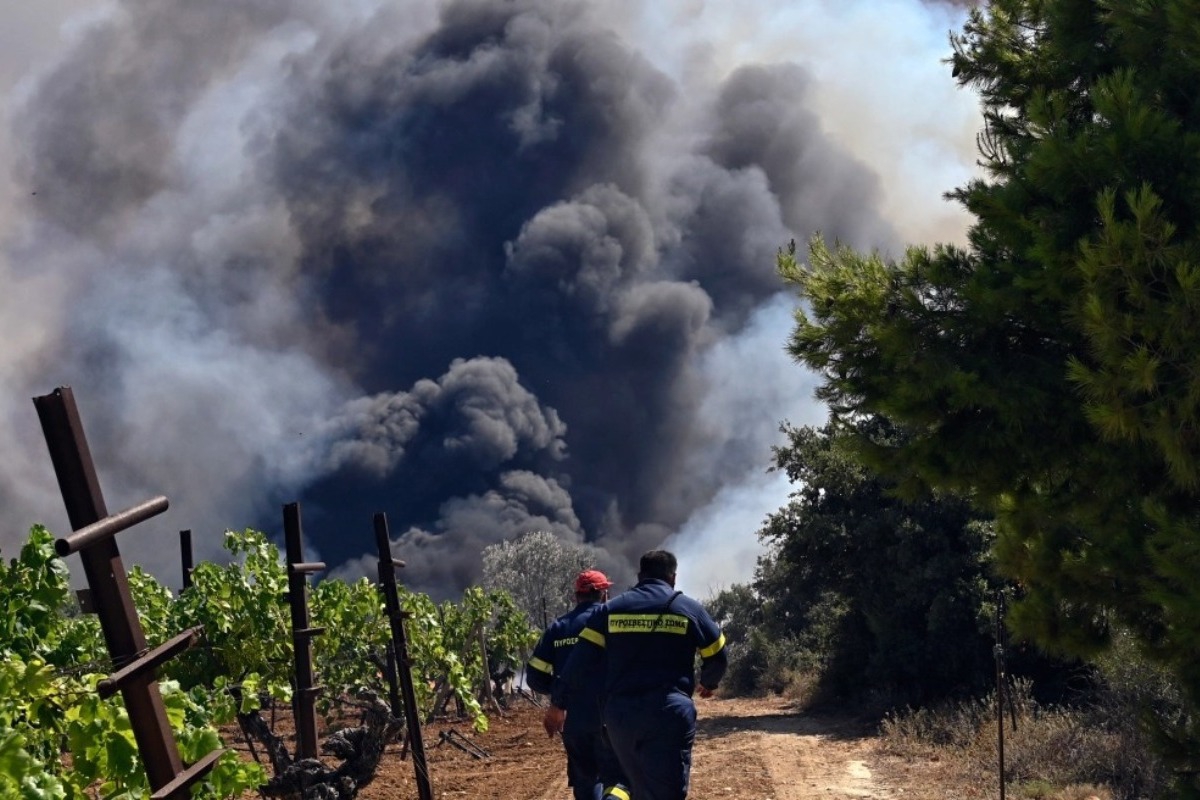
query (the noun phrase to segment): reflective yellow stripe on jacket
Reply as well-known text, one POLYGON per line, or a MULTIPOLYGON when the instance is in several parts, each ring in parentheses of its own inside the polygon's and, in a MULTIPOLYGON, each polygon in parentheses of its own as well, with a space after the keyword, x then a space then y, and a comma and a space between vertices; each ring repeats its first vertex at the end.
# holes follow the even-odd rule
POLYGON ((702 658, 709 658, 721 650, 725 644, 725 638, 723 632, 715 643, 699 650, 699 653, 702 658))
POLYGON ((606 642, 604 634, 598 632, 590 628, 585 627, 580 633, 580 638, 585 639, 602 648, 606 646, 606 642))

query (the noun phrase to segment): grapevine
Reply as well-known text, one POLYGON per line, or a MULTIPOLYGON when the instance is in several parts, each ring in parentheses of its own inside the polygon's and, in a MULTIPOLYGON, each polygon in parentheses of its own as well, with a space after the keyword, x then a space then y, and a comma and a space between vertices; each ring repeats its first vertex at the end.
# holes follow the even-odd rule
MULTIPOLYGON (((69 800, 138 797, 148 794, 147 780, 121 698, 101 699, 95 690, 98 681, 112 671, 96 617, 81 613, 69 588, 67 568, 53 552, 53 536, 43 528, 35 526, 18 559, 0 567, 0 796, 69 800)), ((193 569, 188 590, 175 594, 137 566, 129 571, 129 586, 149 648, 191 627, 203 627, 202 642, 159 667, 161 695, 184 764, 221 747, 218 727, 254 714, 265 703, 290 701, 294 668, 285 564, 277 548, 260 532, 248 530, 223 535, 230 564, 200 563, 193 569)), ((451 698, 479 730, 488 726, 480 701, 484 640, 493 657, 511 658, 528 647, 537 634, 506 593, 467 589, 460 603, 437 602, 400 586, 400 604, 406 612, 406 637, 420 717, 427 719, 440 712, 451 698)), ((327 578, 309 588, 312 624, 326 629, 313 643, 314 664, 325 691, 320 709, 330 713, 336 702, 385 693, 384 657, 391 634, 379 589, 365 579, 350 583, 327 578)), ((263 766, 227 753, 198 788, 196 797, 230 797, 268 784, 263 766)))
MULTIPOLYGON (((67 570, 54 553, 52 535, 42 527, 35 527, 17 558, 0 567, 0 755, 0 796, 60 800, 138 797, 149 794, 148 781, 140 762, 127 715, 119 698, 100 699, 95 686, 110 669, 96 619, 79 614, 71 599, 67 570), (70 767, 64 758, 63 743, 70 752, 70 767)), ((176 734, 182 760, 193 761, 220 746, 219 737, 206 707, 168 681, 161 686, 165 709, 176 734)), ((261 769, 227 752, 197 789, 199 797, 231 797, 258 785, 265 779, 261 769)))

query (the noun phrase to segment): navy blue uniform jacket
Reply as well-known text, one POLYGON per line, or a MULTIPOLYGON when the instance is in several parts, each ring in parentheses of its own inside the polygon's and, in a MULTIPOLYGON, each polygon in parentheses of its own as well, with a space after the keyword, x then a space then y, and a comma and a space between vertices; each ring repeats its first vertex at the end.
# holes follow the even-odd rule
MULTIPOLYGON (((579 604, 571 611, 553 621, 540 638, 526 667, 526 680, 531 689, 543 694, 551 694, 557 677, 561 676, 581 631, 602 605, 594 601, 579 604)), ((600 730, 602 726, 601 711, 601 693, 604 681, 602 664, 594 664, 580 680, 578 690, 572 693, 569 706, 560 706, 568 711, 563 730, 569 733, 581 733, 600 730)))
POLYGON ((710 689, 716 689, 727 667, 724 637, 719 627, 700 603, 675 590, 665 580, 651 579, 639 583, 611 600, 594 613, 580 632, 580 641, 561 680, 555 682, 551 701, 560 708, 585 686, 586 675, 599 663, 603 664, 606 678, 604 696, 678 692, 691 696, 695 688, 695 658, 698 653, 701 658, 700 683, 710 689))

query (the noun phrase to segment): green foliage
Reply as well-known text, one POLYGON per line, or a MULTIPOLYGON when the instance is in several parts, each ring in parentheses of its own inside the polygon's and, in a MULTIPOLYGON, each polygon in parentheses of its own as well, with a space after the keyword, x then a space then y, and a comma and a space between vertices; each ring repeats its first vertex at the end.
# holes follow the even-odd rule
POLYGON ((53 671, 44 661, 23 657, 20 653, 6 652, 0 666, 0 762, 4 767, 0 772, 0 795, 13 796, 27 788, 37 792, 34 796, 64 797, 69 790, 62 777, 54 738, 58 731, 54 727, 50 731, 31 725, 49 709, 58 693, 53 671))
MULTIPOLYGON (((67 571, 53 551, 53 538, 44 528, 34 527, 19 557, 0 567, 0 607, 6 632, 0 639, 0 796, 65 800, 145 796, 149 788, 124 707, 119 697, 101 700, 95 688, 102 677, 104 650, 95 618, 79 615, 72 605, 67 571), (62 761, 64 743, 71 754, 69 770, 62 761)), ((221 745, 206 708, 168 682, 161 693, 184 762, 193 762, 221 745)), ((222 758, 198 791, 198 797, 236 796, 262 783, 265 777, 258 766, 245 764, 231 754, 222 758)), ((138 574, 132 582, 161 606, 165 596, 151 588, 145 575, 138 574)))
MULTIPOLYGON (((67 570, 53 552, 53 536, 36 527, 18 558, 0 570, 0 796, 73 800, 142 797, 149 787, 121 697, 101 700, 95 688, 107 671, 107 656, 95 617, 79 614, 70 591, 67 570), (71 770, 64 769, 63 749, 70 752, 71 770)), ((183 763, 191 763, 222 746, 215 726, 231 721, 236 712, 253 710, 267 696, 286 702, 292 694, 293 655, 286 569, 277 549, 260 532, 226 533, 225 546, 234 558, 226 567, 206 562, 193 569, 191 586, 177 597, 136 566, 128 573, 129 585, 148 644, 154 646, 193 626, 204 626, 204 642, 159 667, 160 691, 183 763)), ((425 715, 433 712, 432 681, 455 695, 478 729, 488 724, 476 695, 482 673, 481 640, 505 656, 526 649, 536 634, 508 594, 471 589, 460 604, 434 605, 427 596, 402 591, 401 605, 414 616, 406 624, 418 700, 425 715)), ((329 579, 309 588, 310 623, 327 631, 314 640, 313 659, 328 703, 367 687, 383 693, 382 656, 390 634, 379 590, 365 579, 351 584, 329 579)), ((263 768, 230 752, 221 757, 198 790, 197 797, 236 797, 265 783, 263 768)))
POLYGON ((735 584, 720 591, 706 602, 706 606, 713 619, 718 622, 725 637, 727 647, 735 648, 747 641, 748 637, 753 630, 762 624, 763 620, 761 602, 751 586, 744 584, 735 584))
POLYGON ((154 644, 159 644, 180 633, 182 629, 178 627, 174 604, 176 599, 169 589, 159 583, 138 565, 128 569, 127 578, 131 596, 138 612, 139 622, 146 640, 154 644))
POLYGON ((735 646, 729 655, 730 663, 728 671, 722 682, 723 689, 732 694, 759 694, 764 693, 787 694, 798 681, 814 672, 804 669, 805 653, 794 638, 788 637, 781 638, 762 627, 750 631, 744 641, 735 646))
POLYGON ((290 701, 294 666, 286 569, 277 547, 260 532, 247 531, 224 533, 224 548, 235 558, 226 565, 204 562, 195 566, 191 574, 191 586, 175 601, 170 631, 174 633, 196 626, 203 626, 206 646, 174 660, 168 674, 179 679, 184 687, 215 686, 219 677, 235 685, 253 682, 258 692, 247 692, 246 702, 252 702, 260 691, 282 701, 290 701))
MULTIPOLYGON (((210 692, 209 707, 223 722, 232 718, 235 711, 252 711, 265 696, 288 703, 293 691, 294 658, 286 566, 277 547, 258 531, 226 532, 223 543, 233 559, 225 566, 204 562, 192 569, 192 585, 171 603, 169 593, 136 569, 130 578, 140 610, 164 639, 192 626, 203 625, 205 646, 187 652, 163 666, 162 674, 179 681, 186 690, 201 689, 210 692)), ((434 604, 429 597, 398 586, 400 606, 407 613, 406 638, 419 711, 425 718, 434 713, 437 698, 430 684, 453 694, 478 729, 486 728, 487 719, 476 694, 483 673, 480 632, 501 655, 520 652, 536 634, 507 593, 468 589, 460 603, 434 604)), ((328 578, 308 587, 309 624, 325 631, 312 639, 313 665, 323 689, 317 709, 327 713, 338 700, 356 696, 363 687, 386 696, 386 648, 392 634, 380 589, 365 579, 351 583, 328 578)))
POLYGON ((313 656, 325 690, 318 700, 318 708, 325 711, 333 699, 345 696, 354 697, 363 687, 386 697, 385 654, 391 634, 380 589, 364 578, 352 583, 336 580, 322 580, 312 589, 309 604, 311 625, 325 629, 323 634, 313 640, 313 656))
POLYGON ((816 671, 810 661, 811 651, 801 646, 798 639, 790 633, 782 633, 784 626, 766 624, 763 601, 753 585, 735 584, 719 592, 706 603, 709 612, 721 627, 726 640, 725 650, 730 663, 722 683, 723 690, 734 695, 789 692, 798 680, 806 680, 816 671))
MULTIPOLYGON (((894 496, 895 485, 864 468, 834 429, 784 427, 789 443, 776 449, 776 468, 786 471, 796 488, 788 505, 769 517, 759 535, 770 549, 760 561, 752 589, 761 602, 759 639, 750 636, 748 654, 758 661, 750 667, 756 676, 782 670, 808 670, 820 674, 820 690, 836 695, 864 696, 869 692, 898 704, 926 702, 983 688, 992 669, 994 637, 985 610, 997 583, 989 577, 988 549, 991 535, 988 522, 963 499, 944 492, 906 501, 894 496), (781 642, 787 642, 782 663, 776 653, 781 642)), ((903 435, 879 419, 859 424, 857 433, 883 446, 900 441, 903 435)))
POLYGON ((492 608, 492 620, 487 636, 490 657, 512 664, 520 664, 536 643, 541 632, 532 626, 525 612, 511 595, 501 590, 487 592, 486 596, 492 608))
MULTIPOLYGON (((978 141, 984 175, 951 194, 976 217, 966 246, 913 247, 895 265, 814 239, 804 266, 793 249, 780 254, 779 268, 804 298, 790 352, 824 377, 818 394, 829 402, 833 424, 851 431, 855 453, 914 498, 927 486, 961 491, 997 518, 995 554, 999 568, 1023 587, 1011 621, 1021 632, 1062 653, 1093 657, 1107 648, 1114 622, 1131 631, 1147 653, 1174 673, 1193 714, 1200 705, 1200 545, 1200 369, 1200 328, 1194 324, 1200 293, 1200 94, 1200 9, 1191 0, 996 0, 973 11, 962 33, 952 38, 954 71, 960 82, 980 92, 986 126, 978 141), (877 413, 909 432, 905 441, 881 444, 853 430, 854 420, 877 413)), ((1200 737, 1189 733, 1177 750, 1185 775, 1200 769, 1200 737)))
POLYGON ((17 559, 11 559, 7 566, 0 564, 0 647, 9 652, 25 656, 36 654, 51 665, 60 666, 95 663, 105 659, 107 655, 97 622, 92 618, 74 616, 67 625, 61 618, 65 609, 72 606, 74 600, 69 587, 69 571, 53 549, 54 536, 42 526, 34 526, 17 559))
POLYGON ((410 654, 425 667, 424 678, 449 688, 456 700, 473 719, 477 730, 486 730, 487 720, 478 697, 480 690, 490 692, 483 664, 483 642, 495 654, 510 656, 528 649, 539 633, 532 628, 511 597, 503 592, 486 592, 480 587, 469 587, 458 605, 446 601, 437 607, 421 595, 408 594, 400 600, 403 608, 419 611, 408 622, 416 634, 409 639, 410 654))

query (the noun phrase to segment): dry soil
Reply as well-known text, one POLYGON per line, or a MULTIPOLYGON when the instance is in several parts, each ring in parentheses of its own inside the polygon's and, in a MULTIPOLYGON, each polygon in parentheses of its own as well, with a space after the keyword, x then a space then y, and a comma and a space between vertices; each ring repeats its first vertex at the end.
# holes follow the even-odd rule
MULTIPOLYGON (((956 791, 943 765, 935 761, 916 763, 885 755, 872 728, 851 718, 803 714, 784 698, 698 700, 699 718, 690 800, 817 800, 842 800, 846 798, 929 800, 964 796, 956 791)), ((422 730, 433 794, 437 800, 570 800, 561 741, 547 737, 541 726, 542 709, 518 697, 502 715, 492 715, 488 732, 476 734, 465 720, 441 720, 427 724, 422 730)), ((390 745, 374 781, 360 791, 362 800, 419 800, 413 762, 400 744, 390 745)))

